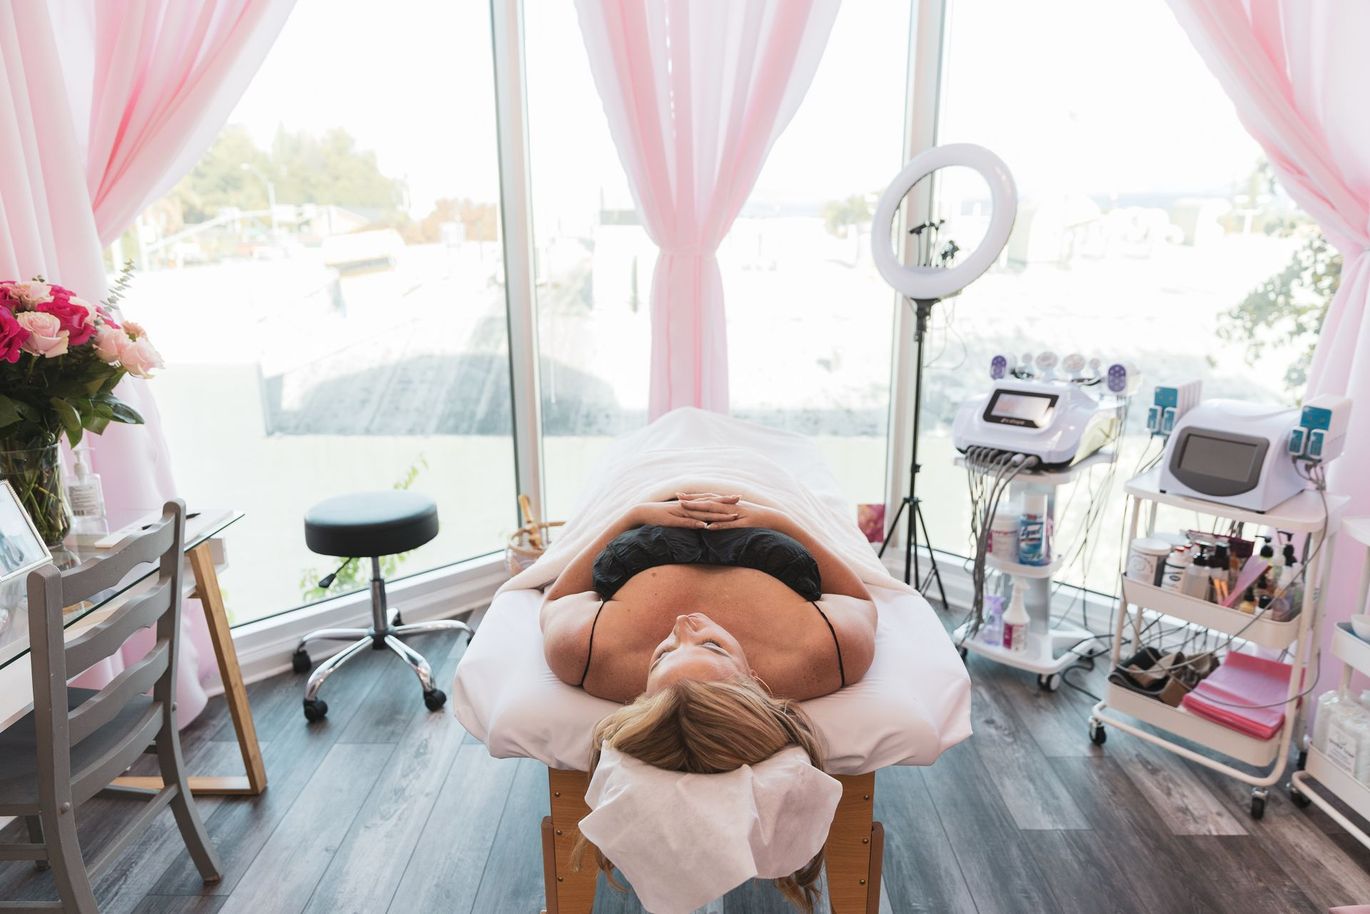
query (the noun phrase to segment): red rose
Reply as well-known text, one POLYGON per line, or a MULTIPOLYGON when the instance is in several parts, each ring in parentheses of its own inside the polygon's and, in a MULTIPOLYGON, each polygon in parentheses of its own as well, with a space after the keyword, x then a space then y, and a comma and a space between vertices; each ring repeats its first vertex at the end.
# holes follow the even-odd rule
POLYGON ((19 360, 22 344, 29 338, 29 332, 17 320, 8 308, 0 308, 0 361, 15 363, 19 360))
POLYGON ((61 323, 61 329, 66 330, 69 336, 69 345, 76 346, 85 344, 95 332, 95 308, 61 287, 53 286, 53 298, 49 301, 39 304, 35 310, 51 314, 58 318, 61 323))

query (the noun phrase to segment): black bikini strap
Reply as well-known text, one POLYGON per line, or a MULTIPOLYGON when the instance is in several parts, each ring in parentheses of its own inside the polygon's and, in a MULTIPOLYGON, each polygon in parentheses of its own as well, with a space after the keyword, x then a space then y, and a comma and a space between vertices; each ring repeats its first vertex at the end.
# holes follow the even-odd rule
POLYGON ((588 675, 592 655, 594 635, 598 620, 607 600, 602 600, 594 618, 587 647, 587 654, 582 678, 578 686, 583 688, 584 683, 588 675))
POLYGON ((845 688, 845 672, 840 644, 833 625, 816 601, 811 601, 827 625, 832 635, 836 651, 841 686, 845 688))

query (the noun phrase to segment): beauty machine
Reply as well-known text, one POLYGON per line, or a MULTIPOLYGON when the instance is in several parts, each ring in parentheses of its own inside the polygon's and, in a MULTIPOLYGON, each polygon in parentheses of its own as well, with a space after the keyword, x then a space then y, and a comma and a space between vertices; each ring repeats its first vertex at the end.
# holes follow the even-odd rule
POLYGON ((990 366, 995 387, 986 395, 961 404, 953 424, 953 444, 961 453, 977 448, 1036 457, 1040 469, 1063 468, 1083 460, 1119 437, 1127 399, 1140 383, 1140 373, 1123 363, 1114 363, 1103 376, 1097 359, 1091 362, 1092 373, 1083 373, 1084 356, 1070 355, 1062 363, 1069 377, 1055 377, 1056 356, 1048 351, 1027 362, 1036 369, 1013 366, 1009 357, 996 355, 990 366), (1098 384, 1105 389, 1095 393, 1098 384))
POLYGON ((1216 399, 1199 403, 1175 425, 1161 463, 1159 487, 1162 492, 1188 496, 1257 512, 1267 512, 1309 486, 1321 471, 1321 465, 1341 454, 1352 401, 1338 397, 1318 397, 1301 407, 1283 408, 1241 401, 1216 399))

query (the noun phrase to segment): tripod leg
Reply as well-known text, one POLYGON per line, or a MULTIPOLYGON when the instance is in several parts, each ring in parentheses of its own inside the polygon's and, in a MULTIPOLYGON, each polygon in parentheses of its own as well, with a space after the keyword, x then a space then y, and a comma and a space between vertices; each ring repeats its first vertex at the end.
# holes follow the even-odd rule
POLYGON ((918 512, 918 502, 917 498, 909 497, 909 511, 907 517, 907 525, 905 549, 904 583, 911 584, 911 567, 914 573, 912 580, 916 581, 919 577, 918 570, 916 519, 918 512))
POLYGON ((882 558, 897 528, 901 516, 907 504, 907 497, 900 504, 893 519, 890 524, 889 529, 881 546, 876 556, 882 558))
MULTIPOLYGON (((929 579, 936 579, 940 598, 944 609, 950 609, 939 567, 931 546, 931 541, 927 530, 925 518, 921 510, 921 505, 916 503, 915 507, 919 525, 922 529, 924 542, 928 544, 930 561, 931 565, 929 579)), ((924 585, 920 587, 920 593, 926 584, 924 581, 924 585)))

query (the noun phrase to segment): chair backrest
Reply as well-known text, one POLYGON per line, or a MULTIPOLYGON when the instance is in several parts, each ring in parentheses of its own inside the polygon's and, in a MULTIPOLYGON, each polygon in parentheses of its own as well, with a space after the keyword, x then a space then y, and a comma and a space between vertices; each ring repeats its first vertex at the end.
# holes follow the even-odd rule
POLYGON ((79 802, 94 794, 123 772, 145 750, 164 726, 173 726, 175 667, 179 638, 181 576, 185 505, 179 500, 166 503, 161 518, 140 533, 125 538, 107 555, 63 573, 49 564, 30 573, 27 580, 40 792, 52 791, 58 799, 79 802), (68 642, 64 638, 63 609, 98 595, 123 580, 140 565, 157 563, 159 567, 154 585, 130 598, 68 642), (117 652, 132 634, 155 625, 155 644, 145 657, 125 669, 97 693, 76 705, 68 696, 67 680, 117 652), (152 702, 125 720, 116 733, 102 730, 99 753, 79 771, 71 771, 71 749, 112 721, 151 688, 152 702))

